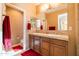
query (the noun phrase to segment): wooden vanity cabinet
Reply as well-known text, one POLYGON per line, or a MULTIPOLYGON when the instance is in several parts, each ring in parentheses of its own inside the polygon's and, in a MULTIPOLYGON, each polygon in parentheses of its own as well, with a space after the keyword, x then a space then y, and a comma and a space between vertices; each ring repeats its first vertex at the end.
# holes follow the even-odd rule
POLYGON ((47 38, 43 38, 42 36, 41 41, 41 54, 45 56, 49 56, 49 39, 47 38))
POLYGON ((55 39, 43 37, 31 35, 29 35, 29 44, 30 48, 44 56, 64 56, 68 55, 68 42, 64 40, 55 39))

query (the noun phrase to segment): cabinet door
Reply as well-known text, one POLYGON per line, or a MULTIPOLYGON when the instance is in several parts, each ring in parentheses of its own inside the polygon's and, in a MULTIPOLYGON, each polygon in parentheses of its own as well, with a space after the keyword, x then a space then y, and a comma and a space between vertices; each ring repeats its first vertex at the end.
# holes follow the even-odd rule
POLYGON ((49 40, 48 40, 44 38, 41 40, 41 54, 45 56, 48 56, 49 54, 49 40))
POLYGON ((53 56, 65 56, 66 54, 66 47, 61 46, 53 44, 51 44, 50 49, 50 55, 53 56))
POLYGON ((41 43, 41 48, 46 49, 44 50, 49 50, 49 42, 42 40, 41 43))
POLYGON ((33 47, 35 51, 40 53, 40 38, 38 37, 34 37, 33 42, 33 47))

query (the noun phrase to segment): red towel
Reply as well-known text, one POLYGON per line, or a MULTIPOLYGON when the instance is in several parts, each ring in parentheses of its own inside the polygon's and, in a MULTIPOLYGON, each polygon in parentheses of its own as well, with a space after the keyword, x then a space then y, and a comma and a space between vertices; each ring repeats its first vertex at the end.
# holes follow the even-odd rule
POLYGON ((30 30, 31 30, 31 24, 29 23, 27 23, 27 29, 30 30))
MULTIPOLYGON (((6 44, 4 43, 8 40, 6 39, 11 40, 11 35, 10 25, 10 21, 9 16, 5 16, 3 23, 3 40, 4 48, 6 44)), ((9 40, 7 45, 10 45, 11 43, 11 41, 10 42, 9 40)))

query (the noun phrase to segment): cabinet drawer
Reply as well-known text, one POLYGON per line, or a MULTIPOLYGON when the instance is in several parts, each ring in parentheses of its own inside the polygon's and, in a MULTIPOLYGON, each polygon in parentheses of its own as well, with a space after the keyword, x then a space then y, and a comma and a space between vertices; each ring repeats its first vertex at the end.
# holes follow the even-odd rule
POLYGON ((51 38, 50 43, 56 44, 62 46, 66 46, 68 42, 63 40, 53 39, 52 40, 51 38))
POLYGON ((41 50, 41 54, 44 56, 49 56, 49 51, 42 48, 41 50))
POLYGON ((33 39, 40 39, 40 37, 38 36, 33 36, 33 39))
POLYGON ((42 40, 45 41, 49 42, 49 39, 44 37, 41 37, 42 40))

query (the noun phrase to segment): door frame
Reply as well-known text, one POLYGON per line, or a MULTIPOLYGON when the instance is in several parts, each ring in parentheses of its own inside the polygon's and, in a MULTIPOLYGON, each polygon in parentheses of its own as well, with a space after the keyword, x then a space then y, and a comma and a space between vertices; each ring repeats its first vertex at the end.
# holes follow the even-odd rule
POLYGON ((25 15, 26 11, 25 10, 15 5, 8 3, 7 3, 4 5, 15 9, 22 12, 23 14, 23 50, 26 50, 27 49, 26 40, 26 30, 27 32, 26 27, 26 22, 27 24, 26 17, 26 13, 25 15))

